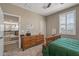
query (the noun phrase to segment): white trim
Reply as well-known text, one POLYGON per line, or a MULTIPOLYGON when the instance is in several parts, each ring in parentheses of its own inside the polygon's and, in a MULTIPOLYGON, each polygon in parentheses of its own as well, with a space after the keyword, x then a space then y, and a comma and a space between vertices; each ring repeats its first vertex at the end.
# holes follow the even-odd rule
POLYGON ((16 17, 20 17, 20 16, 12 14, 5 12, 2 13, 5 15, 7 15, 16 17))
POLYGON ((21 26, 20 27, 21 23, 20 25, 21 20, 21 16, 16 15, 5 12, 2 13, 5 15, 10 15, 8 16, 18 17, 19 19, 19 23, 18 21, 19 25, 19 46, 17 47, 21 48, 21 38, 20 38, 21 26))
POLYGON ((19 15, 19 48, 21 48, 21 38, 20 36, 21 32, 21 17, 19 15))

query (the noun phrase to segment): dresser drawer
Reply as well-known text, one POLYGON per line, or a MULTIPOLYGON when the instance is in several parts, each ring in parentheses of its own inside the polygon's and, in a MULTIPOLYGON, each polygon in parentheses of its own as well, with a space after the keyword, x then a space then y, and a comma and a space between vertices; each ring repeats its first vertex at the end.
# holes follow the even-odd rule
POLYGON ((31 36, 27 36, 23 38, 25 39, 22 39, 22 48, 25 49, 30 47, 35 46, 39 44, 43 43, 44 39, 44 36, 40 35, 35 35, 31 36))

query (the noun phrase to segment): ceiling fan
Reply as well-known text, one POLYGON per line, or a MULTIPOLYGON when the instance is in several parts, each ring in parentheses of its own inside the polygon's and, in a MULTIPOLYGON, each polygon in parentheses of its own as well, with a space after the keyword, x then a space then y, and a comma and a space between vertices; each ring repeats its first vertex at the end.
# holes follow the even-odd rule
POLYGON ((48 3, 47 7, 48 9, 51 5, 51 3, 48 3))
POLYGON ((47 3, 45 4, 44 4, 43 8, 45 9, 50 7, 51 5, 51 3, 47 3))
MULTIPOLYGON (((43 8, 45 9, 49 8, 52 4, 53 3, 47 3, 45 4, 44 4, 43 8)), ((62 5, 63 4, 65 3, 58 3, 62 5)))

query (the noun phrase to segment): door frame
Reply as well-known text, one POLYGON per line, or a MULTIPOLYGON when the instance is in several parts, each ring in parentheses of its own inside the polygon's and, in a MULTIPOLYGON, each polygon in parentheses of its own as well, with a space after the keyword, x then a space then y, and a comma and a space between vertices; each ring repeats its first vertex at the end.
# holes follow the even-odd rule
POLYGON ((3 15, 7 15, 11 16, 18 17, 19 23, 18 21, 19 25, 19 46, 17 47, 21 48, 21 40, 20 36, 21 30, 21 16, 9 13, 5 12, 3 12, 3 15))

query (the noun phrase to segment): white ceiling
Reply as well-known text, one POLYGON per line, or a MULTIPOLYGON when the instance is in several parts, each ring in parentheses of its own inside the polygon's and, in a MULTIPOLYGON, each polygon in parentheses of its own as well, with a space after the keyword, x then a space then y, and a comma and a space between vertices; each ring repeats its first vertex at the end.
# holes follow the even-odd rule
POLYGON ((12 4, 15 5, 28 10, 36 13, 44 16, 48 16, 49 15, 57 12, 62 10, 73 6, 77 4, 75 3, 66 3, 62 4, 58 3, 52 3, 52 5, 48 8, 44 9, 46 8, 42 8, 48 3, 16 3, 12 4))

